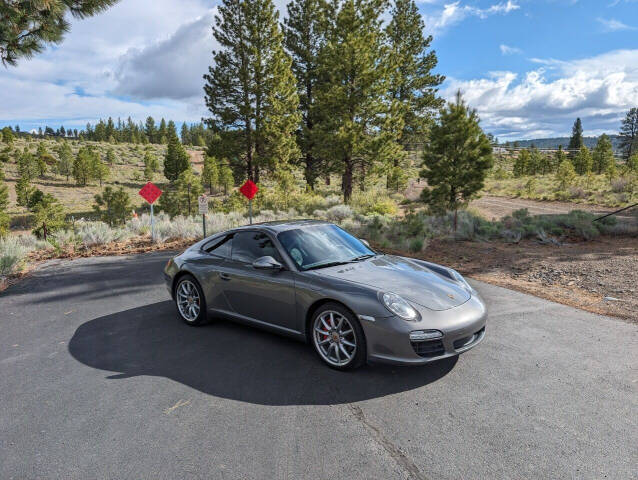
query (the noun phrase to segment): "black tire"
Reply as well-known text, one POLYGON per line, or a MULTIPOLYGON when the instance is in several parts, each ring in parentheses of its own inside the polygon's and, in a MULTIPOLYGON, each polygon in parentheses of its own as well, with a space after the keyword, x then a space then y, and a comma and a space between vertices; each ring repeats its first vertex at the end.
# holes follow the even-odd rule
POLYGON ((199 282, 190 274, 186 274, 179 278, 175 285, 174 296, 176 308, 181 319, 187 324, 191 326, 197 326, 206 322, 208 318, 207 313, 206 300, 199 282), (179 301, 179 297, 180 287, 183 286, 191 285, 195 288, 199 297, 199 312, 194 318, 190 319, 183 312, 178 303, 179 301))
MULTIPOLYGON (((367 353, 367 347, 364 333, 359 321, 352 312, 339 303, 334 302, 330 302, 321 306, 314 313, 310 322, 310 340, 316 353, 323 362, 331 368, 342 371, 355 369, 360 367, 366 363, 367 353), (318 340, 315 334, 315 326, 317 319, 330 312, 336 312, 345 318, 352 327, 356 348, 352 357, 346 364, 341 365, 337 365, 326 359, 320 350, 320 346, 317 343, 318 340)), ((327 339, 327 336, 322 337, 327 339)))

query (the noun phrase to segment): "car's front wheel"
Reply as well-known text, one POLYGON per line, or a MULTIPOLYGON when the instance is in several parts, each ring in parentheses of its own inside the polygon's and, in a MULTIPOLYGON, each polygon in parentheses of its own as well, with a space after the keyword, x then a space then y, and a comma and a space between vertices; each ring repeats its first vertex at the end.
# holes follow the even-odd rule
POLYGON ((327 303, 319 308, 314 314, 311 321, 312 331, 312 342, 320 358, 333 369, 344 370, 356 368, 364 364, 366 360, 366 345, 364 333, 358 321, 350 311, 338 303, 327 303))
POLYGON ((183 321, 190 325, 201 325, 207 318, 206 304, 202 289, 196 279, 190 275, 183 275, 178 281, 175 287, 175 302, 179 313, 183 321))

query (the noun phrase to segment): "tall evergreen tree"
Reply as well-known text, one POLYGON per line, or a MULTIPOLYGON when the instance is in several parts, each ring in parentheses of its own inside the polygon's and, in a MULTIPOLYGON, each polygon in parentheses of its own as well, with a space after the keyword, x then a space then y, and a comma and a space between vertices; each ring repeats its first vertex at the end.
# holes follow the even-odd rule
POLYGON ((316 181, 322 170, 321 160, 315 156, 312 141, 312 130, 317 121, 313 106, 315 98, 315 91, 319 80, 318 69, 318 55, 325 42, 327 23, 327 7, 326 0, 294 0, 287 5, 288 16, 284 20, 283 32, 285 46, 292 59, 292 70, 297 81, 297 87, 302 123, 297 136, 302 158, 305 180, 310 188, 314 189, 316 181))
POLYGON ((183 123, 181 129, 181 141, 183 145, 192 145, 193 143, 191 139, 190 132, 190 131, 186 123, 183 123))
POLYGON ((584 146, 583 139, 583 129, 581 119, 577 118, 573 126, 572 135, 569 142, 568 149, 571 150, 579 150, 584 146))
POLYGON ((221 140, 228 143, 225 150, 234 150, 232 157, 241 157, 247 177, 258 182, 260 169, 287 163, 297 155, 298 151, 293 135, 298 123, 298 98, 295 87, 295 81, 290 66, 290 59, 283 50, 282 36, 278 23, 278 15, 271 0, 223 0, 216 17, 213 33, 220 46, 219 50, 213 52, 213 64, 204 78, 206 82, 204 87, 206 104, 213 116, 205 121, 211 127, 223 133, 239 129, 242 135, 220 135, 221 140))
POLYGON ((615 162, 614 157, 612 144, 609 138, 606 134, 602 134, 598 140, 597 144, 593 152, 593 171, 598 174, 606 172, 610 164, 615 162))
MULTIPOLYGON (((161 119, 157 134, 158 136, 158 141, 157 143, 167 144, 168 143, 169 133, 167 130, 167 126, 166 122, 164 118, 161 118, 161 119)), ((173 125, 173 130, 174 128, 174 123, 173 125)))
POLYGON ((327 34, 327 40, 318 57, 318 69, 321 80, 317 87, 315 107, 319 124, 313 128, 313 139, 316 150, 324 157, 335 159, 335 168, 342 176, 342 193, 345 201, 349 202, 352 194, 355 169, 359 169, 362 181, 374 160, 384 164, 387 160, 401 154, 397 141, 397 132, 402 130, 401 120, 387 100, 389 73, 388 57, 381 25, 381 16, 387 4, 382 0, 345 0, 341 5, 327 34))
POLYGON ((87 147, 81 147, 77 153, 72 168, 72 174, 77 184, 82 186, 86 185, 91 178, 92 170, 92 151, 87 147))
POLYGON ((18 59, 22 57, 29 58, 43 50, 47 44, 56 44, 61 42, 64 34, 70 29, 69 14, 76 18, 84 18, 92 16, 105 10, 117 2, 117 0, 81 0, 9 1, 0 1, 0 59, 3 64, 15 66, 18 59))
POLYGON ((188 154, 180 142, 176 134, 172 134, 169 139, 164 162, 164 176, 171 182, 175 181, 183 171, 187 170, 190 166, 190 162, 188 154))
POLYGON ((430 141, 424 153, 424 168, 421 174, 427 181, 428 185, 422 192, 422 198, 434 213, 443 213, 447 211, 454 211, 454 227, 456 231, 457 217, 457 210, 465 205, 481 191, 487 174, 493 163, 490 141, 479 126, 479 119, 475 110, 469 109, 463 101, 459 91, 455 103, 450 103, 441 111, 439 121, 432 126, 430 141))
POLYGON ((389 91, 390 97, 398 103, 403 120, 402 143, 416 140, 421 141, 427 130, 428 124, 437 110, 441 108, 444 102, 437 95, 438 86, 444 81, 445 77, 432 73, 438 62, 436 54, 431 48, 432 36, 424 36, 425 24, 414 0, 395 0, 391 13, 392 18, 385 30, 389 48, 388 52, 391 69, 389 91))
POLYGON ((620 147, 623 152, 624 159, 627 160, 632 157, 636 153, 638 153, 638 108, 631 108, 622 122, 621 129, 619 135, 621 139, 620 147))
POLYGON ((157 135, 157 131, 153 117, 149 116, 146 120, 145 124, 144 131, 149 143, 158 143, 157 135))

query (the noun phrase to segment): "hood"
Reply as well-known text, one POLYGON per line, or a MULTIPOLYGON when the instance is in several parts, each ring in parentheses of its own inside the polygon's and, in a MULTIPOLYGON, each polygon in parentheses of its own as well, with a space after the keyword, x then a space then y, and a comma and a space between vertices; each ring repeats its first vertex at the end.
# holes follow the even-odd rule
POLYGON ((471 296, 469 292, 452 280, 418 263, 407 258, 388 255, 383 255, 365 261, 322 269, 314 272, 323 276, 331 277, 369 286, 384 292, 394 292, 410 302, 432 310, 446 310, 462 304, 469 300, 471 296))

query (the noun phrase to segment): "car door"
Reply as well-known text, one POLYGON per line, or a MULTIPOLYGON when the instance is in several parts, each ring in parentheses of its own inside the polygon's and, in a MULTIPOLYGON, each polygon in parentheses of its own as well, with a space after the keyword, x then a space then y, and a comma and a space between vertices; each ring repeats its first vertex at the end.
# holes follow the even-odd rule
POLYGON ((201 247, 201 256, 194 262, 192 267, 200 280, 201 285, 205 295, 208 311, 214 311, 225 312, 230 310, 230 306, 224 294, 223 288, 225 283, 219 275, 222 270, 222 266, 231 256, 232 234, 230 235, 223 235, 212 239, 201 247))
POLYGON ((295 316, 295 290, 293 273, 285 267, 280 270, 264 270, 256 269, 251 265, 254 260, 263 256, 271 256, 284 265, 284 263, 280 253, 267 233, 256 230, 236 232, 233 238, 231 259, 223 263, 221 277, 224 282, 223 290, 232 310, 246 319, 260 323, 264 323, 287 330, 298 332, 299 328, 295 316))

